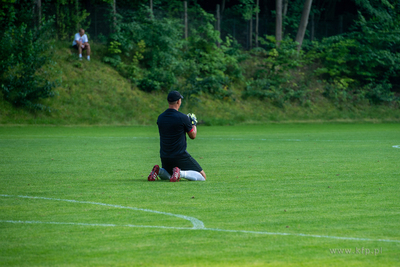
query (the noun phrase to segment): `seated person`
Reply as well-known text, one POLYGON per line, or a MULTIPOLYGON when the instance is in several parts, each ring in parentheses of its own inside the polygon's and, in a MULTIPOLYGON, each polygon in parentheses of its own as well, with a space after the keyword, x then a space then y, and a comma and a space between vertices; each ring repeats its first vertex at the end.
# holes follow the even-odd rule
POLYGON ((79 31, 79 33, 76 33, 74 39, 72 46, 78 49, 79 54, 79 58, 81 61, 82 57, 82 50, 86 50, 87 52, 87 60, 90 60, 90 46, 88 42, 88 38, 86 34, 85 35, 85 30, 81 28, 79 31))

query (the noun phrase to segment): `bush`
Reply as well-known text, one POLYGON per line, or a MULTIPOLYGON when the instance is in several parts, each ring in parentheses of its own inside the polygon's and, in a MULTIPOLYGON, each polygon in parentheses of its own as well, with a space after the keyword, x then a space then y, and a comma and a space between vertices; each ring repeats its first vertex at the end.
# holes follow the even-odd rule
POLYGON ((9 25, 1 35, 0 45, 2 49, 0 51, 0 75, 1 89, 4 99, 16 106, 22 107, 35 110, 42 110, 48 108, 40 103, 40 99, 51 97, 56 93, 52 90, 57 84, 50 81, 50 73, 44 70, 44 66, 51 64, 51 50, 53 46, 49 43, 53 21, 50 20, 43 24, 40 30, 29 29, 27 25, 23 23, 19 26, 9 25))
POLYGON ((254 59, 258 60, 258 64, 254 68, 245 89, 242 94, 243 98, 254 97, 262 99, 270 99, 275 106, 283 107, 286 102, 300 101, 302 103, 306 101, 309 97, 309 90, 307 90, 307 80, 302 72, 298 71, 303 65, 310 62, 303 52, 297 53, 297 44, 292 40, 287 38, 281 42, 279 47, 277 47, 275 37, 271 36, 267 36, 260 39, 261 43, 266 49, 260 47, 250 51, 254 59))
POLYGON ((225 99, 231 97, 232 91, 228 89, 229 87, 230 81, 228 77, 218 76, 211 76, 204 78, 200 78, 193 74, 186 82, 186 86, 182 88, 182 91, 185 96, 190 97, 193 95, 199 95, 205 93, 210 94, 219 99, 225 99))
POLYGON ((203 93, 213 94, 223 98, 229 95, 228 85, 233 79, 242 79, 242 71, 238 63, 238 59, 240 55, 240 46, 229 37, 223 42, 211 23, 214 19, 212 15, 208 14, 201 9, 196 9, 199 17, 204 19, 204 23, 192 31, 187 41, 182 39, 182 22, 168 17, 155 19, 142 15, 149 13, 144 11, 147 7, 142 6, 143 10, 136 12, 126 11, 118 16, 119 22, 115 33, 110 35, 109 52, 104 61, 113 65, 121 73, 128 78, 142 90, 147 92, 156 91, 166 91, 176 88, 188 96, 192 94, 203 93), (220 48, 216 47, 218 43, 222 44, 220 48))
POLYGON ((157 19, 153 19, 142 15, 147 13, 147 7, 143 7, 138 12, 126 11, 122 14, 118 15, 118 20, 117 27, 114 33, 110 35, 109 48, 109 52, 104 61, 114 66, 126 77, 139 86, 140 89, 149 92, 155 90, 168 90, 176 82, 175 71, 178 64, 178 60, 183 41, 181 39, 181 24, 176 20, 167 18, 157 19))
POLYGON ((279 107, 283 107, 287 102, 300 101, 300 103, 305 102, 308 98, 307 96, 308 90, 304 87, 294 89, 290 87, 277 86, 271 85, 277 82, 266 79, 258 79, 253 81, 248 82, 246 87, 242 94, 243 98, 251 97, 255 97, 261 99, 270 99, 275 106, 279 107))
POLYGON ((379 84, 371 83, 364 87, 364 89, 366 98, 370 100, 371 103, 376 104, 381 104, 385 102, 390 102, 399 101, 399 97, 395 96, 395 92, 391 92, 392 87, 390 83, 385 83, 379 84))
MULTIPOLYGON (((365 17, 360 13, 359 18, 352 32, 323 39, 320 43, 315 43, 314 51, 319 57, 322 67, 316 70, 316 75, 321 77, 333 86, 330 88, 337 88, 338 81, 346 81, 340 89, 342 95, 347 95, 349 99, 364 97, 374 104, 394 101, 398 100, 393 92, 395 85, 399 91, 400 77, 400 39, 398 32, 400 29, 398 9, 391 7, 388 1, 376 8, 367 2, 359 1, 360 6, 365 5, 366 10, 371 13, 369 19, 365 17)), ((327 92, 327 96, 331 98, 334 94, 327 92)))

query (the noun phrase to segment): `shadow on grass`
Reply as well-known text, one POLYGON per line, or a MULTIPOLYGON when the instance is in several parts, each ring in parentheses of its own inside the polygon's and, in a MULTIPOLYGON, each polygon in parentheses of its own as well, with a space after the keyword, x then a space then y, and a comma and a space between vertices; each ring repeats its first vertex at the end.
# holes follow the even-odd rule
MULTIPOLYGON (((143 182, 152 183, 148 181, 147 178, 145 179, 119 179, 114 181, 121 182, 143 182)), ((169 182, 169 180, 156 180, 158 181, 153 181, 156 182, 169 182)))
MULTIPOLYGON (((160 182, 171 182, 168 180, 155 180, 157 181, 150 182, 146 179, 139 179, 141 180, 135 179, 118 179, 120 180, 116 180, 114 181, 125 182, 145 182, 149 183, 160 182)), ((189 182, 191 181, 184 179, 182 179, 178 182, 189 182)))

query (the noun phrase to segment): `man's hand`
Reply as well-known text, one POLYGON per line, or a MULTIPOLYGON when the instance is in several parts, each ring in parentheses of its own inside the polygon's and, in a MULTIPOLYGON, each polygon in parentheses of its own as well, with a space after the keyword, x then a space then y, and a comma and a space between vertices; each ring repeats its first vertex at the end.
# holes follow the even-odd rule
POLYGON ((192 113, 188 113, 187 115, 189 118, 193 127, 193 125, 196 126, 197 126, 197 121, 198 123, 196 115, 192 113))

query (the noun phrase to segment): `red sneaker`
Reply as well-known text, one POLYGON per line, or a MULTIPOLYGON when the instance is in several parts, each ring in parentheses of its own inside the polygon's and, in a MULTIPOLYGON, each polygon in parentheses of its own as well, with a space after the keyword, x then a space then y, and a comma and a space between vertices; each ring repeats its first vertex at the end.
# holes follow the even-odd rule
POLYGON ((170 179, 170 182, 178 182, 180 179, 180 169, 178 167, 174 167, 176 168, 173 168, 173 173, 170 179))
POLYGON ((159 168, 160 170, 159 165, 155 165, 152 170, 148 177, 148 181, 155 181, 157 179, 158 181, 159 168))

